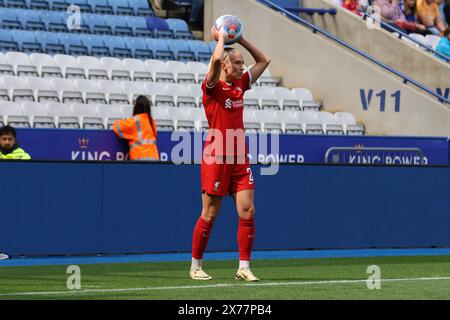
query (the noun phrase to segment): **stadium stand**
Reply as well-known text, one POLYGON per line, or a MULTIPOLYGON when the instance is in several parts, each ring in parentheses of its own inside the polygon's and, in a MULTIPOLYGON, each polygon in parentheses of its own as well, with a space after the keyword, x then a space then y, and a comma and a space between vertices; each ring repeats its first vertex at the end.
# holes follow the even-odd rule
MULTIPOLYGON (((8 101, 8 112, 2 112, 1 123, 37 128, 110 129, 114 120, 130 115, 133 102, 142 93, 150 98, 159 130, 177 130, 200 131, 208 128, 202 106, 200 85, 205 77, 214 42, 208 43, 195 39, 186 22, 180 19, 172 18, 165 19, 155 16, 147 1, 108 1, 104 0, 88 1, 7 1, 0 12, 0 99, 8 101), (70 4, 77 5, 82 13, 80 24, 70 27, 65 23, 69 15, 66 11, 70 4)), ((320 103, 314 100, 310 90, 303 88, 288 89, 280 86, 282 78, 274 77, 268 68, 251 90, 246 93, 245 123, 247 132, 276 132, 294 134, 347 134, 347 126, 356 124, 354 119, 344 118, 346 123, 340 123, 337 116, 320 111, 320 103), (327 126, 341 126, 341 131, 332 130, 327 126), (310 125, 320 126, 321 130, 311 130, 310 125)))

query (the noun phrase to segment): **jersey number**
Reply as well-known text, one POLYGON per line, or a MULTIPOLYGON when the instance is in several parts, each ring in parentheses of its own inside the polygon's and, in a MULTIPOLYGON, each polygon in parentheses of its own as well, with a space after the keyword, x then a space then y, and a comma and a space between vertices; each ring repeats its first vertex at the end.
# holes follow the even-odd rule
POLYGON ((247 173, 249 173, 249 184, 253 184, 254 182, 254 178, 252 174, 251 168, 247 168, 247 173))

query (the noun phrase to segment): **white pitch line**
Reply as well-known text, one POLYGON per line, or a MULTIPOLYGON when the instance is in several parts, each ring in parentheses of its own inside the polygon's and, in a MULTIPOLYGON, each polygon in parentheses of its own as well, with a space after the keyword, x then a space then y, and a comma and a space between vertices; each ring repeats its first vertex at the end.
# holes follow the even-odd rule
MULTIPOLYGON (((164 290, 196 289, 222 288, 225 287, 245 287, 250 288, 256 286, 285 286, 308 285, 337 284, 366 283, 369 280, 365 279, 363 280, 341 280, 319 281, 288 282, 249 283, 233 284, 220 284, 206 285, 184 286, 171 286, 157 287, 135 288, 100 289, 76 290, 41 292, 21 292, 0 294, 0 297, 11 296, 21 296, 44 295, 57 295, 72 294, 95 293, 106 293, 129 292, 143 291, 164 290)), ((388 279, 380 279, 381 282, 398 282, 423 281, 450 280, 450 277, 421 277, 419 278, 410 278, 388 279)))

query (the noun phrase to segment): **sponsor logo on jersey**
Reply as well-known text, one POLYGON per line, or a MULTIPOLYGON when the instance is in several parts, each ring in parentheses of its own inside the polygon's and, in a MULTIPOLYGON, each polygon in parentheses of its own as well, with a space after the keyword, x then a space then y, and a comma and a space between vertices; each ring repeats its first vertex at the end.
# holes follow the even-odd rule
POLYGON ((229 98, 228 98, 225 103, 225 108, 227 109, 231 109, 233 105, 232 100, 229 98))
POLYGON ((225 109, 240 108, 242 108, 244 105, 244 103, 242 99, 238 100, 234 100, 234 101, 229 98, 225 101, 225 109))

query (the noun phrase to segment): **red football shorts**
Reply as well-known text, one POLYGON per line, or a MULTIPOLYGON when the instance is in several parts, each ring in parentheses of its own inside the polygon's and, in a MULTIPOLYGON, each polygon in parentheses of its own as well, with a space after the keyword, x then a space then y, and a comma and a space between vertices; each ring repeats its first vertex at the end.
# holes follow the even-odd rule
POLYGON ((210 163, 213 161, 206 162, 204 157, 201 166, 201 185, 202 193, 206 192, 208 194, 219 196, 224 196, 228 194, 232 195, 240 191, 254 189, 254 180, 247 157, 243 163, 237 163, 237 161, 233 161, 233 163, 228 163, 224 160, 219 163, 210 163))

